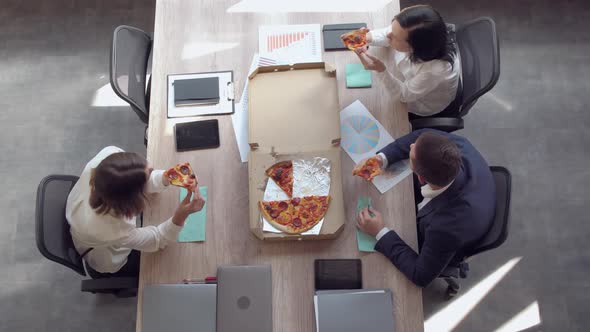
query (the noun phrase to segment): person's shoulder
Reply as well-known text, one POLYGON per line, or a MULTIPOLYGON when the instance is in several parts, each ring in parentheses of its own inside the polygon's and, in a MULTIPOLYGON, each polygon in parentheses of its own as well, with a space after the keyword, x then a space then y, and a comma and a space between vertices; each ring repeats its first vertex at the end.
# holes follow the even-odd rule
POLYGON ((104 147, 98 154, 109 154, 109 155, 113 153, 124 152, 124 150, 116 146, 106 146, 108 147, 104 147))
POLYGON ((124 150, 118 147, 114 146, 108 146, 104 148, 93 157, 86 165, 84 170, 87 171, 91 168, 93 168, 97 167, 100 162, 112 154, 122 152, 124 152, 124 150))
POLYGON ((453 65, 447 61, 439 59, 434 59, 436 60, 432 60, 425 62, 424 61, 424 66, 423 68, 435 74, 441 74, 439 75, 448 74, 453 71, 453 65))

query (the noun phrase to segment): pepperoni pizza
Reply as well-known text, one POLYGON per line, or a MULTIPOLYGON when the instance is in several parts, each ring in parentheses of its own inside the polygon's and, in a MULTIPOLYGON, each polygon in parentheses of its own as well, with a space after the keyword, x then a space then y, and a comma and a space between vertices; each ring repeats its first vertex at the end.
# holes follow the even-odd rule
POLYGON ((296 197, 289 200, 275 201, 260 201, 259 206, 262 214, 266 220, 276 228, 288 234, 300 234, 312 228, 316 225, 324 218, 329 206, 330 196, 306 196, 302 198, 296 197))
POLYGON ((164 172, 164 176, 166 176, 169 180, 171 185, 182 187, 192 191, 197 182, 196 176, 194 173, 189 163, 185 162, 177 165, 175 167, 171 168, 164 172))
POLYGON ((266 170, 266 175, 270 177, 278 186, 286 192, 289 197, 292 197, 293 193, 293 180, 294 182, 293 173, 293 166, 292 161, 282 161, 275 164, 270 167, 266 170))
POLYGON ((353 30, 340 36, 345 46, 351 50, 355 50, 355 49, 363 47, 367 44, 367 39, 366 35, 368 30, 363 29, 353 30))
POLYGON ((360 167, 353 169, 353 174, 361 177, 370 182, 375 177, 381 174, 382 172, 379 157, 375 156, 370 158, 360 167))

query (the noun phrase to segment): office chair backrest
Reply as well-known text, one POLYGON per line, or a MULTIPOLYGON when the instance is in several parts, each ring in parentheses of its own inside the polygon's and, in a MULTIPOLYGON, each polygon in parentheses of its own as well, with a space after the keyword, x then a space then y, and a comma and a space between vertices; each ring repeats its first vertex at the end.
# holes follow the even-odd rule
POLYGON ((470 251, 466 256, 471 256, 496 248, 505 242, 508 235, 509 223, 509 214, 511 194, 511 174, 506 168, 497 166, 490 167, 494 180, 496 188, 496 202, 494 219, 490 229, 480 243, 470 251))
POLYGON ((143 122, 147 124, 149 117, 149 86, 146 86, 146 78, 148 62, 152 47, 152 39, 148 34, 141 30, 133 27, 121 25, 114 30, 111 52, 110 67, 110 83, 115 93, 120 97, 129 103, 132 108, 143 122))
POLYGON ((48 259, 70 268, 83 276, 86 276, 82 260, 75 248, 70 233, 70 228, 65 216, 67 198, 72 188, 78 180, 78 176, 60 175, 50 175, 41 180, 37 190, 36 207, 36 238, 37 246, 42 255, 48 259))
POLYGON ((456 40, 460 54, 462 75, 462 104, 460 113, 460 117, 465 116, 469 110, 481 96, 493 88, 498 80, 500 71, 499 44, 494 21, 488 17, 481 17, 460 25, 456 31, 456 40))

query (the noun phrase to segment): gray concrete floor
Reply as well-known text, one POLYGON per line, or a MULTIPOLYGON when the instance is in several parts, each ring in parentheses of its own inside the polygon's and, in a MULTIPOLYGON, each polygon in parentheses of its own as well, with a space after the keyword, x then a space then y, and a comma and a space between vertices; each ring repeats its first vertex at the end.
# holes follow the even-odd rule
MULTIPOLYGON (((449 22, 460 22, 487 14, 495 19, 501 39, 501 78, 491 94, 482 98, 466 118, 466 129, 458 132, 474 142, 491 164, 508 166, 513 175, 512 225, 508 241, 503 247, 473 259, 470 277, 462 282, 464 295, 511 258, 523 257, 456 326, 455 331, 492 331, 537 300, 542 323, 531 330, 556 331, 585 331, 589 328, 590 261, 589 220, 584 210, 589 185, 589 113, 584 113, 590 89, 590 38, 586 30, 590 12, 588 1, 455 1, 445 0, 435 4, 449 22)), ((94 92, 108 83, 108 54, 112 29, 119 24, 134 25, 149 31, 153 26, 154 1, 4 1, 0 3, 0 173, 4 189, 0 207, 0 331, 133 331, 135 323, 135 300, 83 294, 79 291, 80 277, 71 271, 43 258, 36 249, 34 234, 34 204, 36 187, 42 177, 52 173, 77 174, 86 162, 102 147, 113 144, 128 150, 145 153, 142 140, 144 127, 128 107, 91 107, 94 92)), ((461 297, 451 302, 443 301, 444 283, 437 281, 424 290, 425 319, 433 319, 444 307, 457 312, 461 297)), ((402 1, 403 7, 412 1, 402 1)))

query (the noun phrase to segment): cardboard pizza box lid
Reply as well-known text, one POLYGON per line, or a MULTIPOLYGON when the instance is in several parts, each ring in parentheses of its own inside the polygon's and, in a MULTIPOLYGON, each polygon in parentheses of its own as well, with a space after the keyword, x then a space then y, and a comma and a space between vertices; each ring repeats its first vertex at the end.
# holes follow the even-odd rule
POLYGON ((249 142, 251 149, 263 149, 267 151, 272 150, 278 153, 296 148, 303 151, 325 149, 340 143, 340 131, 338 91, 335 68, 323 63, 305 63, 301 64, 260 67, 250 75, 248 92, 249 96, 249 142))
POLYGON ((251 147, 248 165, 249 170, 250 230, 259 238, 265 240, 314 240, 336 238, 344 228, 345 216, 343 199, 341 163, 339 105, 336 75, 334 68, 324 63, 306 63, 301 64, 266 67, 259 67, 249 78, 249 142, 251 147), (258 203, 263 197, 268 178, 265 174, 265 170, 275 163, 283 160, 306 159, 315 157, 325 157, 331 161, 330 206, 325 216, 320 235, 292 235, 284 233, 263 232, 258 203))

